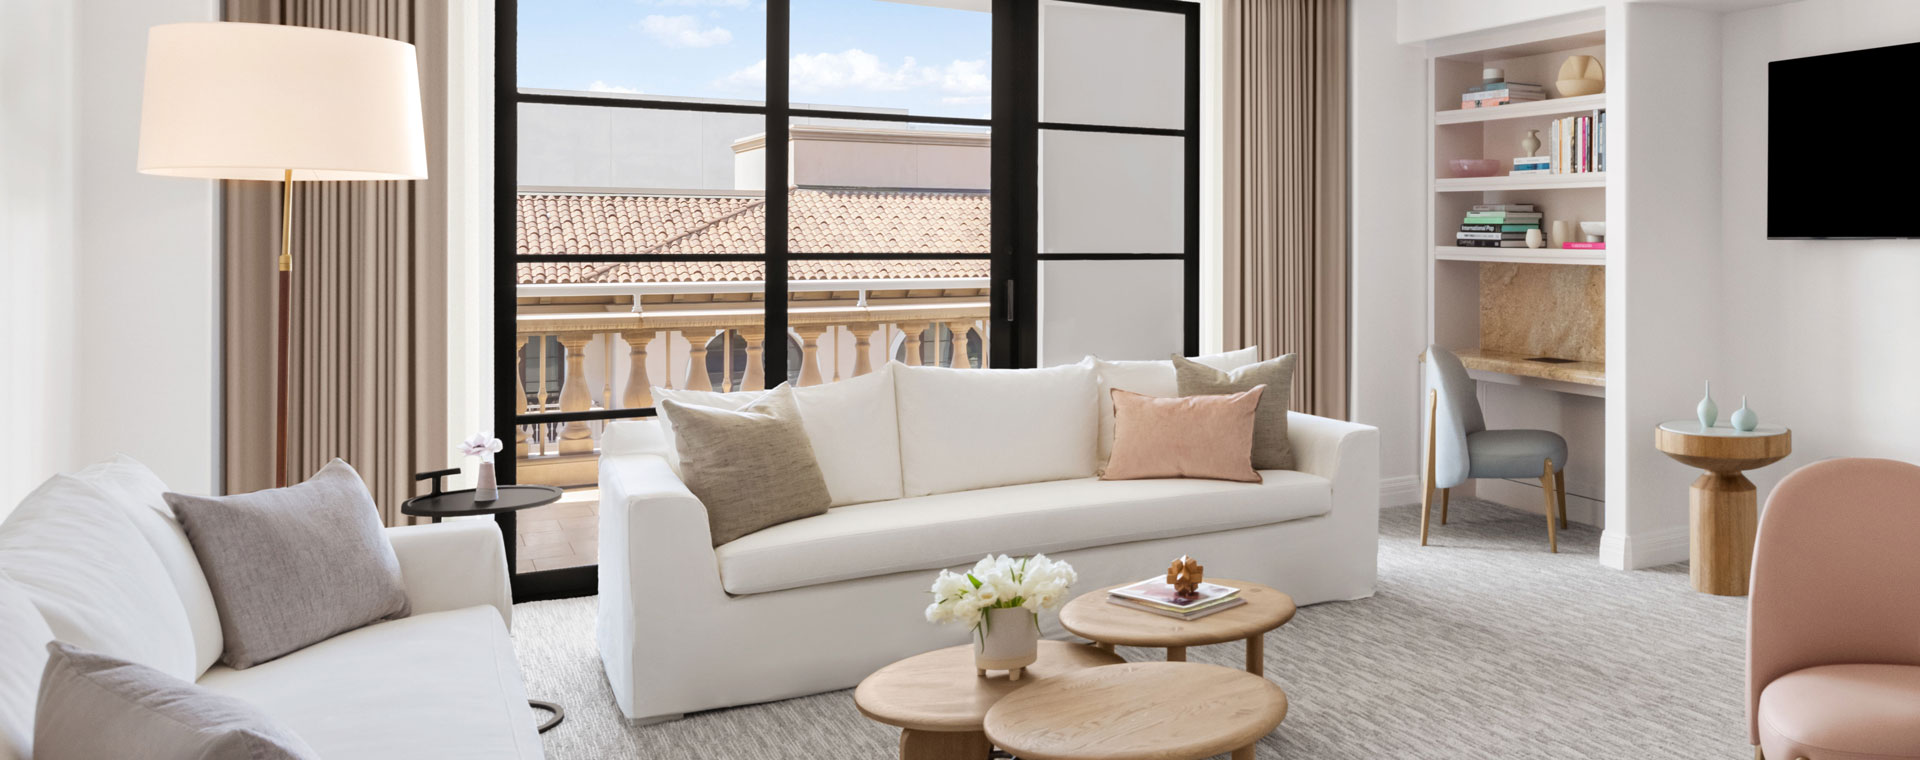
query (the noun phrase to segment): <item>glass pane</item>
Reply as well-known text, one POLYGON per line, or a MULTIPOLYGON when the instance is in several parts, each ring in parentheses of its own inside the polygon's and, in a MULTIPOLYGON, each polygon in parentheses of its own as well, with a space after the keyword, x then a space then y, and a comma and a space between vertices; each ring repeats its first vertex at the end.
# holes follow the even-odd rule
POLYGON ((789 250, 796 253, 944 253, 985 254, 991 251, 991 154, 989 129, 869 122, 831 124, 793 124, 790 142, 792 177, 789 250))
POLYGON ((1042 130, 1040 139, 1041 177, 1040 239, 1042 253, 1178 253, 1184 251, 1184 138, 1172 137, 1042 130))
POLYGON ((894 0, 793 0, 791 7, 790 98, 797 107, 851 108, 906 114, 985 118, 990 114, 992 52, 990 0, 943 0, 939 2, 898 2, 894 0))
POLYGON ((690 272, 736 282, 760 265, 749 262, 704 262, 698 265, 637 263, 607 264, 590 260, 597 254, 657 254, 663 257, 688 254, 758 254, 764 250, 765 210, 760 195, 691 195, 522 192, 518 197, 517 253, 580 255, 583 262, 521 264, 522 282, 559 283, 669 282, 690 272))
POLYGON ((518 3, 517 81, 519 88, 640 95, 651 98, 760 101, 764 99, 765 3, 740 0, 541 0, 518 3))
POLYGON ((790 383, 808 386, 860 376, 895 360, 911 365, 963 368, 985 366, 991 263, 985 259, 964 260, 801 260, 789 262, 790 383), (963 348, 956 362, 955 345, 963 348))
POLYGON ((1179 129, 1185 127, 1185 15, 1176 13, 1137 10, 1049 0, 1040 9, 1041 38, 1040 119, 1046 122, 1179 129))
POLYGON ((1039 361, 1041 367, 1072 363, 1090 354, 1108 360, 1162 359, 1184 350, 1184 263, 1177 260, 1151 259, 1135 261, 1090 261, 1050 260, 1040 262, 1039 361))
POLYGON ((517 184, 522 188, 645 190, 665 192, 759 192, 764 183, 763 166, 755 163, 754 140, 765 134, 765 119, 761 115, 538 104, 518 105, 517 184))

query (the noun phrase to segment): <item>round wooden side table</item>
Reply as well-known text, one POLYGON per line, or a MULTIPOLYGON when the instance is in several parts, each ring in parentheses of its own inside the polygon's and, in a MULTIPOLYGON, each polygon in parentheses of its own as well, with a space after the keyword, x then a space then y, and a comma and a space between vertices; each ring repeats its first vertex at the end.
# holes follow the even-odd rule
POLYGON ((1096 668, 1044 679, 1001 700, 988 711, 984 723, 986 735, 1002 749, 1023 760, 1202 760, 1229 751, 1233 760, 1254 760, 1257 741, 1275 729, 1286 716, 1289 701, 1280 687, 1263 677, 1215 665, 1174 662, 1142 662, 1096 668))
POLYGON ((1261 584, 1229 579, 1207 578, 1208 583, 1239 588, 1246 603, 1190 622, 1109 603, 1109 591, 1132 584, 1117 584, 1076 597, 1061 610, 1060 621, 1067 631, 1110 648, 1115 645, 1166 648, 1168 661, 1185 661, 1187 647, 1242 641, 1246 642, 1246 668, 1249 673, 1264 674, 1264 635, 1292 620, 1297 608, 1289 595, 1261 584))
POLYGON ((1042 639, 1037 661, 1025 669, 1028 676, 1013 682, 1004 674, 979 677, 974 666, 972 645, 950 647, 910 657, 887 666, 864 679, 854 691, 856 707, 870 720, 901 728, 899 755, 902 760, 985 760, 991 755, 991 745, 981 726, 990 708, 1004 697, 1048 677, 1125 662, 1115 654, 1092 647, 1042 639))
POLYGON ((1742 473, 1774 463, 1791 454, 1791 430, 1780 425, 1761 425, 1749 433, 1718 426, 1703 429, 1698 420, 1678 420, 1662 423, 1656 428, 1655 447, 1677 461, 1706 471, 1690 486, 1690 579, 1694 590, 1715 595, 1740 596, 1747 595, 1758 516, 1756 488, 1742 473))

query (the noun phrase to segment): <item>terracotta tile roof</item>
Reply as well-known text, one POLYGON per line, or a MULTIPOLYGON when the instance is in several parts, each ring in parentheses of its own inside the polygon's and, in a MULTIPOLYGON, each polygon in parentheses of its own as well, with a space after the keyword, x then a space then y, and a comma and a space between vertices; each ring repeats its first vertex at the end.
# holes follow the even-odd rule
MULTIPOLYGON (((578 255, 581 262, 521 264, 518 279, 521 284, 655 282, 731 282, 763 279, 763 266, 756 262, 660 262, 607 264, 593 260, 596 255, 645 253, 672 254, 754 253, 763 251, 764 205, 761 198, 652 195, 529 194, 519 196, 517 249, 520 253, 578 255)), ((990 196, 983 193, 801 188, 791 191, 791 250, 798 252, 873 253, 989 253, 990 196)), ((988 276, 987 260, 907 261, 837 261, 791 261, 790 278, 797 280, 858 279, 910 279, 988 276)))

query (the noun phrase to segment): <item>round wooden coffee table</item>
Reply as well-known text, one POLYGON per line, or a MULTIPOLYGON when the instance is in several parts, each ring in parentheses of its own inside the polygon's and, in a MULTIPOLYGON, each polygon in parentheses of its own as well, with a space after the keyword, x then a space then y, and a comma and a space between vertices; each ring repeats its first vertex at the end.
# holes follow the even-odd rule
POLYGON ((1109 648, 1114 645, 1166 648, 1168 661, 1185 662, 1187 647, 1224 643, 1239 640, 1246 641, 1246 668, 1249 673, 1264 674, 1264 634, 1290 622, 1297 610, 1291 596, 1265 585, 1237 580, 1208 578, 1206 582, 1238 588, 1246 603, 1193 621, 1185 621, 1109 603, 1109 591, 1131 584, 1121 584, 1100 589, 1077 597, 1061 609, 1060 622, 1068 631, 1109 648))
POLYGON ((989 709, 1004 697, 1038 683, 1041 679, 1125 662, 1114 653, 1083 645, 1044 640, 1039 642, 1038 660, 1024 670, 1026 675, 1019 681, 1011 681, 1003 674, 979 677, 974 667, 972 644, 948 648, 917 655, 888 665, 864 679, 855 690, 854 700, 861 713, 872 720, 901 728, 900 751, 901 760, 987 760, 992 747, 981 727, 989 709))
POLYGON ((1289 708, 1282 688, 1262 677, 1224 667, 1196 663, 1148 662, 1101 667, 1047 678, 1000 700, 988 711, 983 725, 990 741, 1023 760, 1200 760, 1231 751, 1233 760, 1253 760, 1257 741, 1280 725, 1289 708))
POLYGON ((1779 425, 1761 425, 1751 432, 1716 426, 1703 429, 1697 420, 1678 420, 1661 423, 1656 430, 1656 448, 1681 463, 1706 470, 1690 487, 1690 579, 1694 590, 1711 594, 1739 596, 1747 594, 1758 516, 1756 487, 1742 473, 1778 462, 1791 453, 1791 430, 1779 425))

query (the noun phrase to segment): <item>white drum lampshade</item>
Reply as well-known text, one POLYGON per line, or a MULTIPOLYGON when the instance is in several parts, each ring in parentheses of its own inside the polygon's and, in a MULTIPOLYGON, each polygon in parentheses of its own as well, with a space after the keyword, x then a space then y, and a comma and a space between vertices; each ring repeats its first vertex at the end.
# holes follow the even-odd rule
POLYGON ((252 23, 214 22, 164 25, 150 29, 137 169, 142 173, 196 178, 283 181, 315 181, 424 179, 428 174, 415 46, 380 37, 304 27, 252 23))

